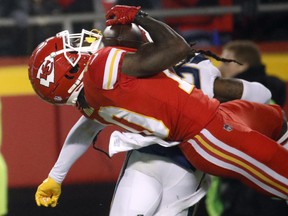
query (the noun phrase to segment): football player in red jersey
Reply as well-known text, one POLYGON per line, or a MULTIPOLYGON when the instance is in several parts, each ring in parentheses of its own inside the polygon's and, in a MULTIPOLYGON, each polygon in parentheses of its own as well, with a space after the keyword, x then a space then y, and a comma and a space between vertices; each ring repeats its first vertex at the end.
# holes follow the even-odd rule
MULTIPOLYGON (((142 213, 146 215, 164 214, 182 212, 178 214, 185 216, 189 214, 190 207, 205 195, 207 187, 207 181, 201 180, 203 175, 200 171, 195 171, 187 162, 177 147, 167 148, 153 145, 129 153, 123 167, 121 177, 118 181, 110 211, 110 215, 133 215, 142 213)), ((55 165, 49 174, 49 178, 40 185, 36 193, 36 198, 38 205, 51 206, 56 206, 57 199, 60 194, 61 184, 69 169, 79 156, 86 151, 96 134, 103 127, 96 122, 82 116, 69 133, 63 147, 60 155, 55 165)), ((58 103, 59 98, 68 98, 67 94, 69 89, 77 83, 81 78, 81 66, 85 67, 85 60, 79 65, 69 61, 69 53, 66 54, 67 58, 65 61, 64 47, 68 52, 70 48, 74 53, 78 53, 79 49, 79 41, 91 40, 94 50, 89 46, 80 49, 93 53, 102 36, 94 36, 95 41, 93 43, 93 37, 85 31, 80 34, 69 34, 65 31, 49 39, 34 50, 42 58, 44 67, 48 65, 43 59, 49 60, 55 67, 50 68, 51 73, 60 71, 59 67, 66 61, 70 62, 62 71, 67 71, 61 80, 59 74, 55 77, 57 81, 55 86, 51 84, 53 89, 59 86, 66 87, 66 92, 61 87, 62 93, 57 93, 57 97, 53 96, 47 102, 54 98, 58 100, 53 103, 58 103), (55 53, 51 55, 57 60, 54 65, 54 59, 49 58, 52 47, 60 56, 55 53), (61 84, 69 81, 71 84, 61 84), (74 73, 74 82, 71 78, 74 73), (86 33, 86 37, 84 40, 84 33, 86 33), (72 69, 74 64, 76 68, 72 69), (61 65, 57 64, 61 61, 61 65)), ((187 81, 194 84, 210 97, 233 99, 239 98, 238 93, 231 98, 231 91, 224 91, 221 89, 230 89, 232 85, 234 94, 238 88, 242 91, 241 85, 236 80, 220 79, 220 73, 218 69, 214 67, 208 59, 201 55, 196 55, 190 59, 180 67, 178 63, 176 71, 179 76, 183 77, 187 81)), ((241 99, 251 100, 264 103, 270 99, 271 93, 263 86, 256 83, 248 83, 243 81, 244 94, 241 92, 241 99)), ((45 96, 47 93, 47 82, 42 81, 42 85, 38 85, 43 77, 47 78, 49 76, 39 76, 38 73, 43 73, 40 66, 40 72, 34 73, 39 77, 31 80, 39 95, 45 96), (42 90, 41 86, 46 86, 42 90)), ((97 136, 96 146, 105 145, 109 142, 109 128, 106 129, 97 136)), ((105 37, 110 38, 115 34, 117 38, 128 41, 137 40, 131 36, 126 38, 114 28, 112 32, 106 31, 105 37)), ((80 91, 75 88, 76 93, 70 90, 71 98, 65 103, 72 104, 76 102, 75 95, 80 91)), ((37 59, 30 66, 33 72, 34 65, 37 66, 37 59)), ((132 27, 130 34, 136 33, 132 27)), ((139 37, 139 43, 143 39, 139 37)), ((33 54, 31 60, 35 59, 33 54)), ((32 73, 29 78, 33 78, 32 73)))
POLYGON ((91 58, 84 76, 84 92, 86 101, 93 110, 89 115, 101 122, 116 124, 132 132, 144 133, 168 140, 181 141, 180 147, 188 160, 197 168, 210 174, 238 178, 245 183, 262 191, 287 200, 288 169, 286 169, 287 151, 266 136, 278 141, 281 136, 282 125, 287 126, 283 121, 283 114, 279 106, 256 104, 243 101, 234 101, 221 104, 216 100, 210 99, 193 86, 185 83, 169 71, 165 70, 178 62, 191 52, 190 46, 178 35, 169 28, 155 20, 137 8, 116 6, 107 13, 107 25, 136 23, 149 32, 154 43, 144 44, 134 51, 129 48, 110 45, 100 50, 91 58))
MULTIPOLYGON (((191 52, 191 47, 176 33, 172 29, 149 16, 136 7, 114 6, 107 14, 107 25, 129 24, 133 22, 141 26, 150 33, 153 43, 141 45, 137 50, 120 46, 115 42, 115 46, 107 46, 92 55, 83 79, 85 100, 91 111, 86 115, 106 124, 115 124, 134 133, 143 133, 147 135, 153 135, 164 140, 182 142, 179 146, 186 157, 196 168, 210 174, 236 178, 260 191, 287 200, 288 190, 288 171, 286 166, 287 162, 288 151, 271 139, 278 140, 282 135, 282 125, 287 131, 287 124, 283 120, 283 114, 279 106, 257 104, 239 100, 220 104, 216 99, 210 99, 194 86, 184 82, 167 69, 183 59, 191 52)), ((115 146, 109 145, 110 151, 115 146)))
MULTIPOLYGON (((154 146, 133 151, 129 153, 117 185, 111 207, 110 215, 134 215, 137 213, 144 213, 144 215, 152 215, 178 211, 184 216, 188 215, 189 207, 199 200, 205 193, 207 186, 207 181, 202 182, 200 187, 196 190, 197 187, 203 174, 199 171, 194 171, 187 163, 177 148, 167 148, 154 146)), ((62 182, 67 173, 67 167, 63 165, 72 166, 71 159, 75 157, 75 152, 82 152, 82 148, 89 147, 95 135, 99 129, 99 125, 95 122, 83 117, 81 117, 70 132, 66 140, 60 156, 49 175, 50 179, 57 179, 58 184, 62 182), (70 147, 74 145, 74 149, 70 147)), ((176 70, 177 74, 182 77, 187 81, 193 83, 199 88, 203 89, 203 92, 211 97, 215 96, 219 98, 219 86, 223 85, 227 86, 228 80, 224 80, 220 79, 220 73, 218 69, 212 65, 208 59, 201 55, 196 55, 176 70)), ((271 93, 264 87, 256 83, 245 83, 245 94, 242 94, 242 99, 253 100, 264 103, 270 99, 271 93), (261 97, 255 97, 255 92, 260 93, 261 97)), ((109 142, 109 134, 106 129, 98 135, 96 145, 104 145, 109 142)), ((38 189, 39 195, 44 192, 48 194, 55 190, 56 186, 52 187, 49 181, 45 181, 38 189)), ((238 83, 231 80, 229 85, 238 86, 238 83)), ((42 205, 43 203, 39 197, 39 201, 42 205)))
MULTIPOLYGON (((130 152, 124 165, 123 170, 124 171, 119 179, 111 207, 110 215, 152 215, 160 215, 168 213, 184 216, 189 214, 189 207, 200 200, 206 193, 208 185, 208 176, 204 177, 202 171, 196 171, 184 158, 178 148, 164 148, 169 151, 164 151, 154 146, 155 147, 143 149, 143 152, 130 152), (148 161, 154 161, 150 164, 148 161), (170 158, 172 156, 175 160, 170 158)), ((94 52, 96 48, 100 45, 99 41, 102 36, 84 30, 81 34, 70 34, 66 31, 58 33, 56 37, 51 37, 37 47, 31 56, 29 64, 31 70, 29 76, 32 84, 38 95, 48 102, 55 104, 62 104, 63 100, 66 104, 75 105, 79 91, 83 87, 83 83, 79 82, 82 78, 82 71, 88 61, 87 56, 94 52), (40 59, 40 69, 34 70, 38 65, 40 59), (67 71, 60 76, 59 71, 67 71), (87 43, 89 40, 93 44, 87 43), (35 59, 35 54, 39 57, 35 59)), ((102 125, 83 116, 79 120, 73 127, 69 133, 66 139, 59 157, 51 171, 48 178, 39 186, 35 196, 38 205, 55 207, 61 192, 61 184, 73 163, 86 151, 99 131, 104 127, 102 125)), ((109 143, 107 135, 108 128, 97 136, 97 140, 96 145, 109 143)), ((139 42, 143 39, 139 38, 139 42)))
MULTIPOLYGON (((146 79, 147 74, 141 75, 141 71, 153 73, 154 63, 147 54, 142 56, 150 63, 148 66, 142 63, 136 62, 142 69, 135 74, 141 78, 132 77, 133 72, 124 66, 130 65, 133 69, 133 60, 137 59, 134 55, 145 52, 146 48, 154 53, 160 52, 154 57, 163 58, 163 51, 168 51, 156 35, 151 34, 154 43, 143 49, 133 50, 117 47, 113 50, 108 47, 101 50, 92 58, 84 79, 85 91, 85 99, 82 94, 82 98, 88 101, 84 106, 85 101, 81 103, 85 114, 96 118, 99 122, 118 124, 132 132, 139 131, 154 135, 158 138, 181 141, 180 147, 192 164, 212 174, 232 176, 238 178, 242 176, 242 180, 250 182, 254 186, 276 196, 286 199, 287 193, 287 174, 279 163, 280 169, 277 165, 279 158, 285 162, 286 151, 271 140, 251 129, 256 129, 276 140, 279 137, 283 119, 282 114, 277 106, 266 106, 238 101, 221 105, 216 100, 209 100, 200 92, 192 86, 182 81, 172 73, 167 71, 156 74, 165 63, 167 68, 175 64, 174 60, 169 63, 161 60, 162 66, 155 66, 155 75, 146 79), (260 111, 268 117, 262 121, 274 123, 269 125, 270 130, 252 121, 259 120, 258 115, 260 111), (246 145, 250 143, 257 148, 264 145, 275 151, 279 151, 281 157, 275 158, 273 152, 260 149, 251 149, 246 145), (254 118, 251 122, 246 118, 248 113, 245 107, 254 108, 249 111, 254 118), (138 94, 144 99, 132 101, 131 93, 138 94), (108 55, 106 66, 101 69, 101 60, 105 59, 108 55), (134 119, 143 121, 134 128, 133 123, 134 119), (118 103, 116 96, 120 97, 127 105, 118 103), (149 108, 146 103, 147 98, 154 99, 148 103, 153 105, 149 108), (205 110, 211 114, 198 119, 201 114, 206 115, 205 110), (98 75, 96 71, 100 74, 101 79, 92 80, 98 75), (99 110, 97 102, 104 103, 99 110), (114 102, 108 107, 104 106, 110 101, 114 102), (100 67, 92 67, 98 61, 100 67), (277 183, 275 176, 282 178, 277 183), (231 106, 237 114, 231 113, 231 106), (238 137, 247 139, 244 143, 238 137), (270 160, 268 164, 266 160, 267 155, 270 160), (228 141, 229 145, 219 140, 228 141), (144 87, 149 84, 152 89, 144 87), (252 144, 257 141, 261 142, 256 145, 252 144), (140 103, 135 107, 135 101, 140 103), (111 114, 115 115, 115 118, 111 118, 111 114), (258 138, 252 139, 251 135, 258 138), (171 90, 167 96, 167 90, 171 90), (102 69, 105 73, 101 75, 102 69), (127 69, 128 76, 125 75, 127 69), (168 88, 163 88, 166 84, 168 88), (146 91, 141 93, 141 89, 146 91), (188 107, 190 112, 188 116, 188 107), (158 112, 160 108, 162 113, 158 112), (239 109, 241 112, 238 116, 239 109)), ((183 47, 186 43, 168 28, 141 12, 136 22, 150 32, 153 28, 157 28, 163 37, 163 32, 171 36, 163 38, 168 41, 170 46, 175 47, 175 53, 181 42, 183 47)), ((122 14, 128 8, 116 7, 107 14, 121 16, 111 21, 118 23, 130 22, 131 18, 127 12, 122 14)), ((140 9, 129 7, 134 13, 140 9)), ((187 52, 185 47, 181 52, 187 52)), ((110 150, 114 147, 110 145, 110 150)))

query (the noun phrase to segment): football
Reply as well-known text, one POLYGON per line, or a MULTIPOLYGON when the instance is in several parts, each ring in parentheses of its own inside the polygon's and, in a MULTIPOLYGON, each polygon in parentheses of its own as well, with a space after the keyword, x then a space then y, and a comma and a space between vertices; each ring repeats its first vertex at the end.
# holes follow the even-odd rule
POLYGON ((106 27, 106 28, 103 32, 103 42, 105 46, 119 46, 133 48, 137 48, 141 45, 142 41, 142 34, 141 30, 136 24, 132 23, 133 24, 119 25, 115 25, 106 27))

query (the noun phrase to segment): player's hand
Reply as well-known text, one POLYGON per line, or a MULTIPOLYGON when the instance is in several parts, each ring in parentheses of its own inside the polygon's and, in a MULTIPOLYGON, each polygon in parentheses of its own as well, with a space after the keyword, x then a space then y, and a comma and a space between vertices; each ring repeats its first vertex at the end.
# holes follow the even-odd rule
POLYGON ((132 23, 135 19, 135 17, 141 8, 140 6, 137 7, 133 6, 117 5, 113 7, 106 13, 106 24, 107 26, 111 25, 124 24, 128 24, 132 23))
POLYGON ((43 181, 38 187, 35 195, 35 199, 38 206, 42 206, 49 207, 49 206, 54 207, 57 205, 61 192, 61 185, 52 179, 52 178, 49 177, 43 181))

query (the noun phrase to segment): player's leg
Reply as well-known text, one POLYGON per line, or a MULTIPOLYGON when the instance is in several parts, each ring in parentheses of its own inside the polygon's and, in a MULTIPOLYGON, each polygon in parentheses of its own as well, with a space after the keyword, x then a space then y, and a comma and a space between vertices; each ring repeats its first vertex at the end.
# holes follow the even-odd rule
POLYGON ((241 123, 233 121, 233 114, 223 114, 223 116, 218 116, 197 136, 181 146, 186 156, 194 166, 203 171, 215 175, 236 178, 258 190, 284 199, 288 199, 288 171, 287 167, 288 159, 288 151, 271 139, 261 134, 246 127, 241 123))
POLYGON ((189 207, 198 202, 201 198, 205 196, 208 185, 207 178, 203 178, 203 173, 198 171, 196 172, 182 168, 169 158, 152 154, 142 153, 143 152, 133 151, 128 161, 127 167, 119 182, 112 205, 111 213, 120 216, 143 214, 145 216, 149 215, 158 216, 164 215, 167 216, 188 216, 189 207), (131 204, 130 199, 138 204, 131 204))
POLYGON ((236 100, 225 103, 221 104, 221 109, 229 115, 232 113, 234 120, 241 124, 242 123, 250 128, 263 134, 276 141, 280 139, 284 141, 287 137, 286 131, 287 133, 287 123, 286 116, 284 112, 279 105, 272 105, 256 103, 240 100, 236 100), (236 115, 233 114, 236 113, 236 115))
MULTIPOLYGON (((175 163, 172 159, 154 154, 150 154, 134 151, 134 158, 130 159, 131 164, 133 164, 134 169, 136 169, 147 175, 152 177, 161 183, 162 189, 162 197, 158 206, 157 211, 152 215, 159 216, 163 215, 168 216, 187 216, 189 208, 195 204, 205 196, 209 183, 207 182, 208 177, 204 177, 203 173, 198 171, 194 171, 190 168, 184 168, 175 163)), ((177 156, 179 157, 183 155, 182 154, 177 156)))
POLYGON ((147 175, 145 171, 146 167, 149 168, 145 162, 141 162, 141 158, 137 158, 138 155, 133 152, 128 158, 127 166, 123 168, 122 174, 119 178, 113 199, 111 205, 110 216, 152 216, 158 207, 162 197, 162 185, 159 180, 149 175, 147 175))
POLYGON ((162 180, 163 188, 163 194, 161 202, 155 216, 159 216, 163 215, 168 216, 186 216, 191 215, 192 212, 196 211, 195 206, 205 195, 207 190, 210 183, 210 177, 199 171, 190 171, 178 166, 178 165, 170 162, 170 166, 166 165, 164 167, 167 171, 163 177, 163 182, 162 180))
POLYGON ((240 100, 236 100, 228 103, 221 104, 222 109, 223 109, 228 113, 237 113, 238 118, 237 122, 242 122, 246 125, 252 129, 257 131, 265 135, 274 140, 278 143, 282 145, 286 148, 288 148, 288 138, 287 121, 285 112, 281 108, 280 106, 276 105, 267 105, 240 100))

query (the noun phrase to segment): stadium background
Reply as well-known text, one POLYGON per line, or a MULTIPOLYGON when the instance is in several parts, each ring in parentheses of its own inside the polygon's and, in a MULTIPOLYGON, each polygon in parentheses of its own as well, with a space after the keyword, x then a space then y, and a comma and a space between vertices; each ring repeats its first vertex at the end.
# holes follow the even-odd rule
MULTIPOLYGON (((91 212, 97 212, 97 215, 108 215, 108 211, 115 183, 120 170, 124 155, 120 154, 115 156, 111 159, 107 158, 105 155, 90 148, 87 154, 78 161, 72 168, 63 186, 63 192, 61 197, 59 206, 53 209, 41 208, 37 207, 34 201, 34 195, 37 186, 47 175, 55 161, 68 131, 75 122, 80 116, 77 110, 71 107, 55 107, 40 100, 34 93, 29 81, 27 71, 27 58, 0 58, 0 95, 2 99, 3 115, 2 123, 3 125, 3 136, 2 151, 8 167, 9 191, 9 207, 10 215, 23 215, 23 212, 30 212, 29 215, 63 215, 63 211, 68 215, 90 215, 91 212)), ((281 49, 270 48, 264 45, 260 46, 263 50, 263 60, 270 74, 274 74, 288 81, 288 72, 287 67, 288 53, 282 50, 284 46, 288 51, 288 44, 284 43, 280 45, 281 49)))
MULTIPOLYGON (((39 183, 45 178, 56 160, 65 138, 70 128, 80 116, 79 112, 71 107, 54 107, 40 100, 33 91, 29 82, 27 71, 27 56, 23 57, 16 56, 12 57, 0 56, 0 95, 2 102, 2 121, 3 137, 1 149, 8 166, 9 200, 9 215, 13 216, 24 215, 59 216, 57 215, 82 216, 91 215, 104 216, 108 215, 109 207, 116 181, 124 158, 124 154, 119 154, 110 159, 103 154, 90 148, 87 154, 78 161, 72 168, 64 182, 62 195, 60 199, 60 204, 55 209, 37 207, 34 200, 34 194, 39 183)), ((279 77, 288 82, 288 42, 281 40, 283 42, 262 42, 258 43, 263 55, 263 61, 267 68, 268 73, 279 77)), ((215 47, 205 47, 205 49, 210 49, 219 55, 221 51, 221 46, 215 47)), ((214 61, 216 65, 219 63, 214 61)))

